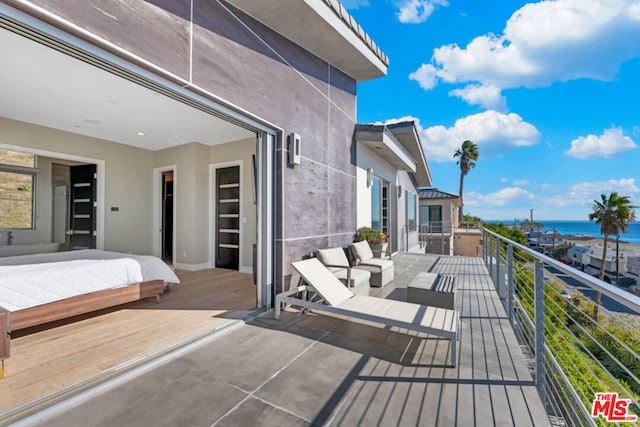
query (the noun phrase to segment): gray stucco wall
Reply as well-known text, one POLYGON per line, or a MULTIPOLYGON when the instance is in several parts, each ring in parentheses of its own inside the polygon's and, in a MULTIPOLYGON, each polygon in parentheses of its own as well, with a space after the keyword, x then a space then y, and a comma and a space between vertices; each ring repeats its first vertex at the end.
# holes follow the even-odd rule
MULTIPOLYGON (((206 0, 181 1, 159 0, 140 1, 122 0, 36 0, 32 3, 97 36, 98 42, 44 15, 38 17, 118 55, 123 55, 108 44, 116 46, 228 102, 274 124, 281 129, 276 156, 277 197, 276 220, 276 274, 277 290, 289 286, 290 262, 320 247, 344 246, 351 241, 356 227, 356 205, 355 150, 352 138, 356 114, 356 81, 350 77, 222 1, 206 0), (292 169, 287 166, 285 148, 286 137, 291 131, 302 135, 302 164, 292 169), (193 11, 193 26, 191 20, 191 7, 193 11)), ((204 220, 204 212, 194 212, 196 222, 204 220)), ((10 1, 6 2, 31 13, 36 13, 10 1)), ((196 199, 193 206, 203 208, 196 199)), ((134 58, 124 55, 125 59, 136 62, 134 58)))

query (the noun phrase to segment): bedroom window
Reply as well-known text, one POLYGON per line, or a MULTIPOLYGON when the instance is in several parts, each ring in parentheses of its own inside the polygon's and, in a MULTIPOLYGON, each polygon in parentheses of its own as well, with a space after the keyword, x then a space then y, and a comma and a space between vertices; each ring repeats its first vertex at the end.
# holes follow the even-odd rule
POLYGON ((416 194, 412 192, 406 191, 406 212, 407 216, 406 219, 407 223, 408 231, 416 231, 416 194))
POLYGON ((0 149, 0 229, 34 229, 35 198, 36 155, 17 151, 0 149))

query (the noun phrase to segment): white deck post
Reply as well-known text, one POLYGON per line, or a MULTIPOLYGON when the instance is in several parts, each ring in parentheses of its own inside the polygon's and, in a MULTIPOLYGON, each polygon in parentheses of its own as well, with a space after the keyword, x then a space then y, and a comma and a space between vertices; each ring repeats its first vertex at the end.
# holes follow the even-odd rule
POLYGON ((513 245, 509 243, 507 248, 508 258, 508 267, 507 265, 508 273, 508 281, 507 304, 508 318, 511 325, 513 326, 513 310, 514 288, 513 260, 513 245))
POLYGON ((536 376, 535 380, 539 395, 544 405, 546 401, 545 386, 544 345, 544 291, 543 268, 543 262, 536 260, 534 273, 535 293, 535 366, 536 376))

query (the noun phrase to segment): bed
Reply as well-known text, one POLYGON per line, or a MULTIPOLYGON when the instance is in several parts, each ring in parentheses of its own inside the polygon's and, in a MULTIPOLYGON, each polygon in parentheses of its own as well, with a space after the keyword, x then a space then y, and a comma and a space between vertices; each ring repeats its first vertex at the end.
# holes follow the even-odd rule
MULTIPOLYGON (((11 332, 147 298, 158 297, 169 285, 179 283, 178 276, 158 257, 127 254, 97 250, 80 250, 64 252, 15 256, 0 258, 0 360, 3 361, 10 356, 10 344, 11 332)), ((2 365, 0 369, 0 379, 4 373, 2 365)))

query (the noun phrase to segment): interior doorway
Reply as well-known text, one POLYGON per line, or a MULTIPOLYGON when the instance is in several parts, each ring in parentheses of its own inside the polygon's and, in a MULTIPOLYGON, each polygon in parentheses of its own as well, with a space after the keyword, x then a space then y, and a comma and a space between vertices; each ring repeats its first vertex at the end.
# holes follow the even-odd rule
POLYGON ((95 249, 97 237, 97 164, 80 164, 76 162, 66 162, 60 159, 40 158, 44 161, 51 164, 51 175, 50 182, 52 193, 51 219, 52 225, 52 242, 60 244, 60 251, 84 249, 95 249))
POLYGON ((174 237, 173 222, 174 203, 173 192, 174 185, 173 170, 162 172, 162 218, 161 222, 162 236, 162 259, 169 264, 173 264, 173 241, 174 237))
POLYGON ((157 256, 163 259, 167 264, 175 266, 176 242, 176 210, 177 190, 177 165, 170 165, 162 167, 155 168, 153 173, 154 179, 154 209, 153 224, 154 230, 153 237, 153 255, 157 256))
POLYGON ((215 228, 215 267, 237 270, 239 269, 240 247, 240 192, 241 188, 240 177, 240 166, 229 166, 231 167, 217 168, 215 172, 215 228))

